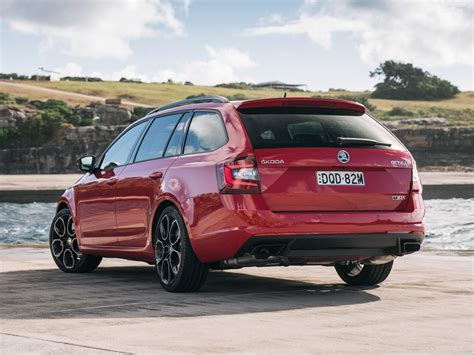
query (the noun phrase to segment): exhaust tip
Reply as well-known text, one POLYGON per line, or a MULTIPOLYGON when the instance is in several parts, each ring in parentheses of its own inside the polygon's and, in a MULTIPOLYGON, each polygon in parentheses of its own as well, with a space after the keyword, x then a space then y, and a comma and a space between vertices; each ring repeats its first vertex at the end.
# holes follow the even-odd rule
POLYGON ((421 243, 417 242, 405 242, 401 245, 402 253, 407 254, 419 251, 421 248, 421 243))
POLYGON ((260 248, 256 250, 254 254, 257 259, 267 259, 270 255, 270 253, 268 249, 264 248, 260 248))

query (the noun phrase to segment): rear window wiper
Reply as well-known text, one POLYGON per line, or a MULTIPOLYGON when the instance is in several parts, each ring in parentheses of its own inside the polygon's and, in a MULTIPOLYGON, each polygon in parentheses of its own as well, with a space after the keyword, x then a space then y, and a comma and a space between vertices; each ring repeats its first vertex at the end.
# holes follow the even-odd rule
POLYGON ((340 145, 354 145, 369 146, 373 146, 377 145, 390 147, 392 144, 390 143, 378 142, 374 140, 370 139, 361 138, 345 137, 337 137, 336 142, 340 145))

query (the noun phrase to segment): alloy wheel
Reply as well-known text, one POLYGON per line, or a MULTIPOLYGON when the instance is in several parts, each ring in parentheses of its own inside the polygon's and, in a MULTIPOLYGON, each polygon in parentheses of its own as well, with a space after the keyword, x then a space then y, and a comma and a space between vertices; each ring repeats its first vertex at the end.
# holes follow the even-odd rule
POLYGON ((83 256, 80 252, 73 222, 72 216, 68 215, 64 215, 57 217, 53 224, 53 229, 52 233, 51 246, 52 253, 57 262, 69 270, 73 269, 81 260, 83 256))
POLYGON ((155 243, 155 263, 159 276, 164 284, 169 284, 175 280, 180 268, 182 253, 182 237, 180 227, 177 219, 172 214, 164 214, 160 220, 155 243))

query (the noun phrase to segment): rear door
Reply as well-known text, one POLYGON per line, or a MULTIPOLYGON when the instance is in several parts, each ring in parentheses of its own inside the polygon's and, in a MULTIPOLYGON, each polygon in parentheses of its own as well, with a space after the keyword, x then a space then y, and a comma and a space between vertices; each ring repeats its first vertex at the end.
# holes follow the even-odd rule
POLYGON ((136 247, 145 247, 147 240, 148 230, 157 200, 162 193, 165 173, 181 151, 183 133, 191 114, 187 113, 178 113, 155 118, 150 125, 139 146, 133 163, 128 165, 120 176, 116 189, 117 198, 116 203, 117 234, 119 246, 136 247))
POLYGON ((260 176, 262 193, 270 209, 276 211, 394 211, 404 207, 411 187, 411 160, 410 155, 397 139, 382 126, 366 114, 344 110, 296 108, 262 108, 250 110, 242 110, 241 116, 253 146, 260 176), (373 141, 384 145, 373 144, 373 141))

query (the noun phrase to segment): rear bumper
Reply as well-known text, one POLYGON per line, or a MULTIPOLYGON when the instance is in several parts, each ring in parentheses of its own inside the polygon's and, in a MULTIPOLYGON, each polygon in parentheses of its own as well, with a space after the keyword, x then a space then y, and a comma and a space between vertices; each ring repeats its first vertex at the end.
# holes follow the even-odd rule
POLYGON ((376 234, 339 234, 276 236, 252 237, 241 247, 236 256, 239 257, 247 254, 254 255, 258 257, 275 256, 282 256, 292 259, 321 258, 340 258, 344 260, 357 259, 365 259, 373 257, 389 255, 400 256, 418 251, 420 246, 424 239, 424 233, 378 233, 376 234))

